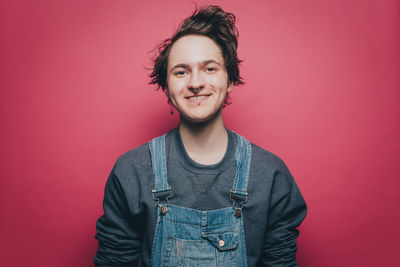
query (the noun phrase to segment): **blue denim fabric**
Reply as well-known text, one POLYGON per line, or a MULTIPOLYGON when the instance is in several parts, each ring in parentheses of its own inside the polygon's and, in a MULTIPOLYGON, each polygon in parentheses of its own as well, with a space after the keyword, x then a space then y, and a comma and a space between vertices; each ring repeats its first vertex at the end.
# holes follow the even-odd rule
POLYGON ((165 147, 165 135, 153 139, 149 144, 152 160, 153 171, 155 176, 155 187, 153 191, 153 197, 158 203, 157 224, 152 248, 151 263, 152 267, 165 266, 222 266, 247 266, 247 258, 242 215, 240 216, 243 205, 247 200, 247 186, 250 166, 251 148, 249 141, 237 134, 238 141, 235 154, 236 170, 234 183, 230 193, 233 206, 216 210, 206 211, 201 211, 169 204, 167 202, 172 189, 167 183, 167 169, 165 147))

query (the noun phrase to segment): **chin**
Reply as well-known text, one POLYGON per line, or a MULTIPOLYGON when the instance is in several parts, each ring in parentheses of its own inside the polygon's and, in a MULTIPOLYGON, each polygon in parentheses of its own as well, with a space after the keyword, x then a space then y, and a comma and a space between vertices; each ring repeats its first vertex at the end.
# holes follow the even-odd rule
POLYGON ((180 118, 187 122, 196 124, 199 123, 204 123, 210 120, 210 118, 208 117, 190 117, 184 116, 180 118))
POLYGON ((195 124, 201 124, 208 123, 213 121, 217 118, 220 113, 218 112, 214 112, 216 113, 208 114, 207 113, 194 115, 189 116, 186 114, 181 114, 181 120, 183 120, 188 123, 195 124))

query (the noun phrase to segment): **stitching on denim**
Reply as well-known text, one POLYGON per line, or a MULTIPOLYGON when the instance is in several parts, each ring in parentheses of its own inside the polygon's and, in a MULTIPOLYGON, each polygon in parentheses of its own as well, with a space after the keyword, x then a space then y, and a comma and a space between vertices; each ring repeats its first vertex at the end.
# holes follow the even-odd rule
POLYGON ((205 226, 201 226, 201 224, 193 224, 185 222, 179 221, 166 217, 165 217, 162 219, 173 223, 185 225, 192 226, 199 229, 204 228, 218 227, 223 226, 241 225, 241 223, 236 221, 234 222, 228 223, 214 224, 205 226))
POLYGON ((155 177, 155 186, 154 191, 157 192, 168 190, 167 173, 166 155, 165 146, 165 135, 163 135, 158 137, 151 140, 149 145, 152 158, 153 170, 155 177))

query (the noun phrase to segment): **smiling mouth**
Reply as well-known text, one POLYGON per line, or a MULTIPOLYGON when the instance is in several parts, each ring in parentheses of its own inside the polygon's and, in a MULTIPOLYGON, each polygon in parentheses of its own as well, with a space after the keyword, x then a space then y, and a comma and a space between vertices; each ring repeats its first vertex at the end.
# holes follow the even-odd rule
POLYGON ((205 99, 210 95, 199 95, 201 96, 196 96, 186 97, 186 99, 191 100, 201 100, 205 99))

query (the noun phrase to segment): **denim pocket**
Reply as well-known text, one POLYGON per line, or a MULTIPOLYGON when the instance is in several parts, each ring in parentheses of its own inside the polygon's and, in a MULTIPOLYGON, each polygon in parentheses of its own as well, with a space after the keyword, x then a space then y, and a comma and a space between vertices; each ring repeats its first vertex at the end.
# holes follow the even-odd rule
POLYGON ((212 266, 216 266, 216 259, 215 248, 206 240, 187 240, 170 237, 167 237, 165 244, 164 252, 162 255, 162 267, 182 267, 212 266))
POLYGON ((239 241, 239 229, 236 227, 232 228, 228 228, 212 231, 202 232, 202 237, 206 239, 215 247, 219 250, 222 251, 231 250, 235 249, 238 245, 239 241))

